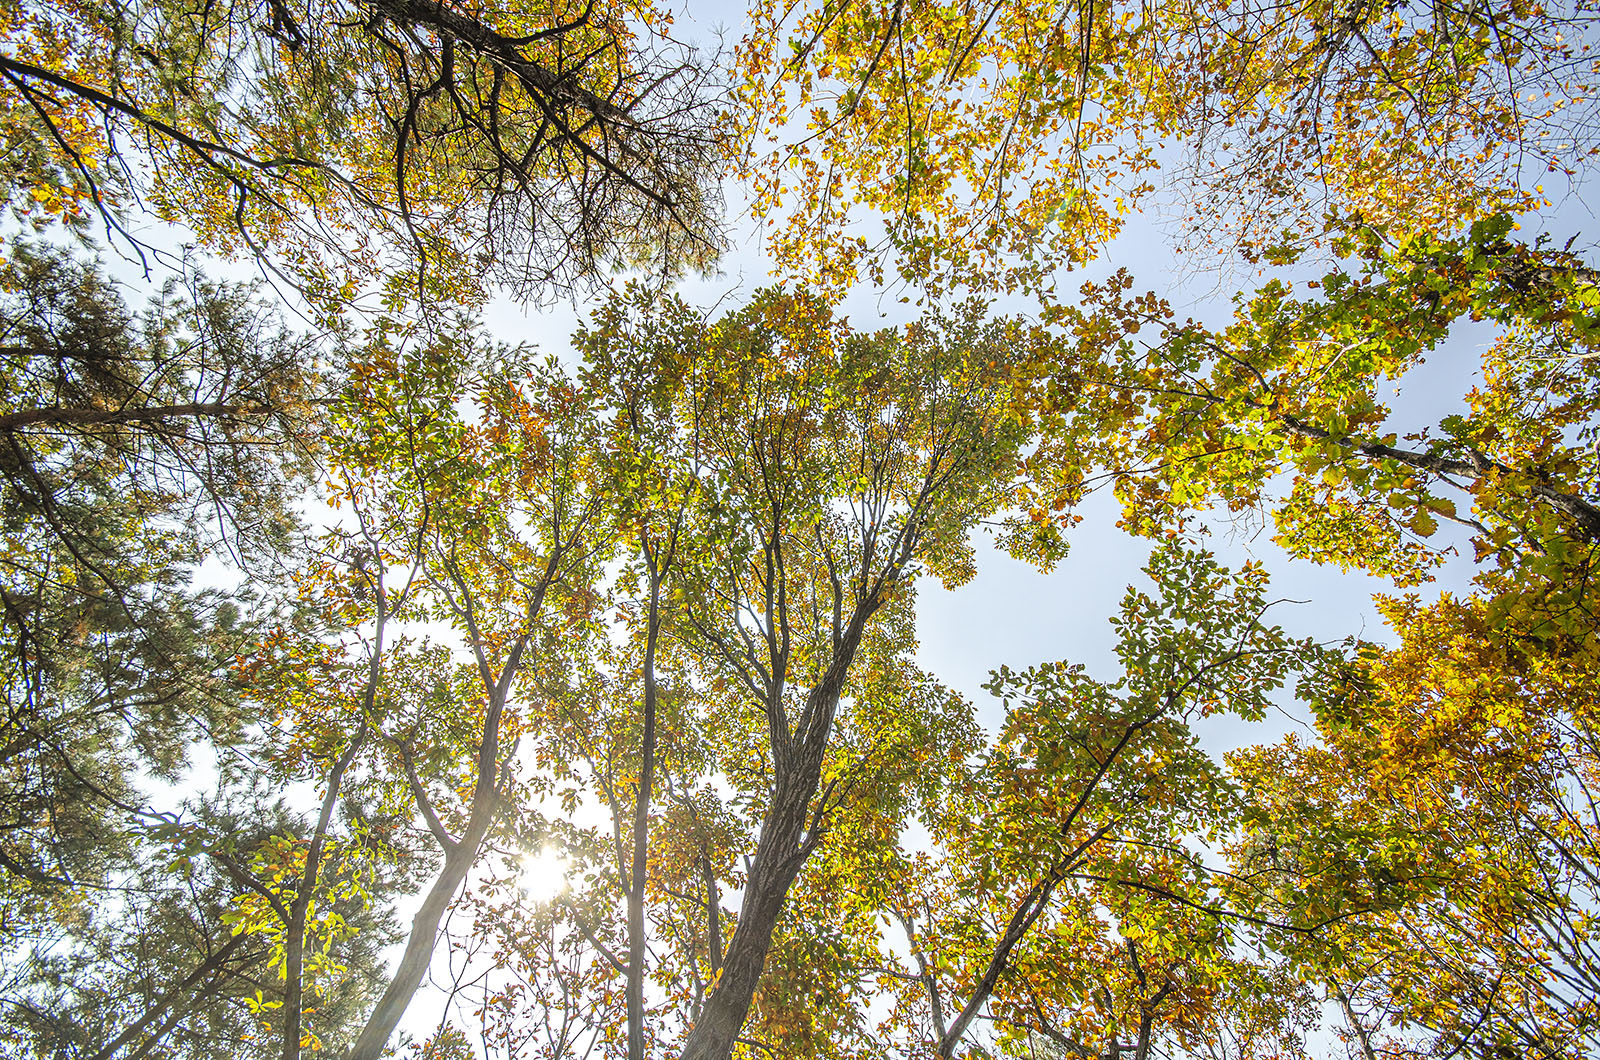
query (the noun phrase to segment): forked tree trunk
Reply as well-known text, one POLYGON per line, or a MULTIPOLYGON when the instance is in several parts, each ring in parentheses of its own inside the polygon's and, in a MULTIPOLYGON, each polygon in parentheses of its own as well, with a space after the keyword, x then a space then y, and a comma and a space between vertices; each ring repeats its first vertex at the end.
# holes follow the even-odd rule
POLYGON ((793 775, 781 782, 762 830, 743 897, 737 928, 729 941, 717 984, 687 1039, 679 1060, 728 1060, 745 1021, 772 942, 772 936, 791 887, 806 857, 802 843, 810 806, 820 771, 807 778, 793 775))
POLYGON ((845 680, 871 609, 856 614, 838 646, 832 666, 809 695, 792 743, 775 742, 775 788, 750 868, 737 926, 728 944, 717 985, 687 1038, 678 1060, 728 1060, 746 1019, 772 943, 772 935, 793 884, 819 837, 807 833, 813 814, 812 801, 819 791, 822 763, 845 680))
MULTIPOLYGON (((492 824, 500 794, 497 787, 499 768, 498 742, 501 717, 527 640, 516 641, 500 674, 490 689, 482 742, 479 747, 474 792, 466 827, 460 838, 446 845, 443 867, 414 918, 402 961, 344 1060, 380 1060, 389 1039, 430 966, 439 929, 454 896, 467 877, 492 824)), ((486 685, 490 680, 489 672, 480 655, 486 685)))

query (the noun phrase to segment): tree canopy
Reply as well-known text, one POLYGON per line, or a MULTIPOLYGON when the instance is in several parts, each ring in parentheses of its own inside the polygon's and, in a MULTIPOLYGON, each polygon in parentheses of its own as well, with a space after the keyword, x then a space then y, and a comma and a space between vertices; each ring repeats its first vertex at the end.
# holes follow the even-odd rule
MULTIPOLYGON (((44 1060, 240 1057, 850 1060, 854 1058, 1584 1058, 1599 1046, 1597 735, 1600 676, 1600 272, 1553 189, 1582 182, 1595 150, 1596 25, 1587 3, 754 3, 723 48, 683 28, 696 13, 631 1, 485 5, 454 0, 93 4, 16 0, 0 7, 0 541, 0 1054, 44 1060), (1074 547, 1127 583, 1103 654, 1069 638, 996 652, 983 689, 958 687, 919 647, 930 598, 983 580, 1002 552, 1048 572, 1074 547), (1167 216, 1171 246, 1220 257, 1221 311, 1096 264, 1140 211, 1167 216), (1368 577, 1381 626, 1323 635, 1271 582, 1294 559, 1368 577), (484 307, 575 297, 584 311, 565 353, 541 352, 484 307), (770 283, 708 309, 675 283, 733 247, 771 269, 770 283), (1116 535, 1086 533, 1103 490, 1121 512, 1116 535), (1222 530, 1269 533, 1274 549, 1230 542, 1222 530)), ((1026 620, 1040 603, 1024 592, 989 605, 1026 620)))
POLYGON ((717 188, 712 83, 705 63, 669 37, 670 16, 647 5, 578 3, 491 9, 422 3, 178 3, 131 5, 18 3, 6 9, 11 52, 0 59, 9 150, 3 190, 23 210, 87 225, 98 215, 108 230, 136 240, 130 215, 139 208, 184 227, 222 253, 259 253, 319 299, 349 299, 352 287, 380 280, 398 252, 409 260, 417 287, 444 300, 472 298, 485 280, 506 283, 531 298, 609 267, 655 264, 673 271, 714 255, 717 188))

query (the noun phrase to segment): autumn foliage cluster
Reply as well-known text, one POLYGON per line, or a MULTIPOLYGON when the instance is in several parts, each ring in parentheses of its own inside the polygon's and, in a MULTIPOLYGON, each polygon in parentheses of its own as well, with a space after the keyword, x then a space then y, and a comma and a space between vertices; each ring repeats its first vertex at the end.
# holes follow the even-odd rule
POLYGON ((753 0, 718 40, 688 11, 641 0, 0 0, 0 993, 0 1056, 44 1060, 600 1058, 738 1060, 1591 1057, 1600 1049, 1600 278, 1570 209, 1600 149, 1600 15, 1589 0, 753 0), (985 702, 947 686, 918 653, 918 600, 979 578, 998 550, 1048 571, 1073 547, 1099 494, 1115 495, 1122 553, 1147 558, 1111 620, 1113 655, 1062 642, 1051 662, 995 657, 985 702), (1264 528, 1282 555, 1378 578, 1383 626, 1312 640, 1259 561, 1225 564, 1206 545, 1224 527, 1264 528), (1233 311, 1190 320, 1136 274, 1092 269, 1123 232, 1152 220, 1233 311), (558 358, 485 324, 487 305, 579 301, 585 321, 558 358), (675 286, 737 247, 761 255, 770 285, 705 309, 675 286), (840 306, 864 295, 904 310, 880 328, 852 323, 840 306))

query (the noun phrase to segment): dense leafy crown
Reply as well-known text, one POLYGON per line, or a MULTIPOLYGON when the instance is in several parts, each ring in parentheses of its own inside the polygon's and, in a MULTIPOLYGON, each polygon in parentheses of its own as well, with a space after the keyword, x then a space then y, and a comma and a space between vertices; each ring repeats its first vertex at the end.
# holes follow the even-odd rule
MULTIPOLYGON (((0 248, 0 1011, 0 1053, 46 1060, 243 1057, 1013 1058, 1296 1057, 1577 1060, 1600 1049, 1596 944, 1600 285, 1584 244, 1523 237, 1516 216, 1556 229, 1540 180, 1582 179, 1594 146, 1595 13, 1584 3, 1140 3, 754 2, 736 45, 712 55, 679 41, 670 10, 628 2, 0 0, 0 186, 11 220, 0 248), (1085 540, 1109 566, 1119 545, 1084 534, 1102 487, 1121 505, 1120 548, 1142 556, 1099 659, 1075 642, 997 652, 985 700, 948 686, 918 645, 919 605, 1012 556, 1047 568, 1085 540), (1146 208, 1175 209, 1182 244, 1213 246, 1256 270, 1216 325, 1187 319, 1127 273, 1062 285, 1146 208), (1207 531, 1232 522, 1299 558, 1377 579, 1382 628, 1320 644, 1295 633, 1308 611, 1274 599, 1264 562, 1211 552, 1207 531), (565 360, 501 341, 479 314, 494 295, 534 302, 631 271, 588 309, 565 360), (663 288, 723 250, 727 223, 769 252, 779 281, 711 311, 663 288), (840 308, 871 285, 917 309, 866 325, 840 308), (221 257, 258 262, 272 286, 225 284, 199 267, 221 257), (719 216, 725 185, 750 212, 719 216)), ((1038 626, 1035 598, 1003 605, 1038 626)))

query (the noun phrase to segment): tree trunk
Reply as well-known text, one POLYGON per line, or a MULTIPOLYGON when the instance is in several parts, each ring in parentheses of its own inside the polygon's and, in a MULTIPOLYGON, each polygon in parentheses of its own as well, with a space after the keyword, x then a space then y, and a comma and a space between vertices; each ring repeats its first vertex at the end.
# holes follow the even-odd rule
POLYGON ((1367 1032, 1359 1017, 1355 1011, 1351 999, 1340 985, 1334 983, 1333 988, 1343 1013, 1360 1046, 1364 1060, 1378 1060, 1367 1032))
POLYGON ((803 833, 820 772, 820 767, 806 774, 791 772, 779 781, 780 786, 766 819, 751 866, 737 926, 723 958, 721 974, 701 1016, 687 1038, 679 1060, 727 1060, 745 1020, 771 946, 772 935, 790 889, 805 860, 803 833))
POLYGON ((514 645, 498 678, 494 678, 480 653, 479 660, 490 697, 478 753, 477 772, 470 812, 464 833, 454 845, 446 847, 444 865, 413 920, 412 928, 400 965, 344 1060, 381 1060, 387 1042, 430 966, 439 928, 455 894, 465 880, 490 829, 499 797, 497 785, 499 768, 498 743, 500 720, 527 641, 524 635, 514 645))
POLYGON ((737 925, 723 957, 720 975, 703 1012, 687 1036, 678 1060, 728 1060, 744 1023, 772 943, 772 935, 795 879, 819 840, 824 807, 811 805, 819 790, 822 766, 843 689, 868 621, 881 604, 906 560, 896 560, 869 590, 862 593, 847 624, 840 625, 836 607, 833 657, 822 677, 809 691, 790 735, 781 699, 783 667, 775 666, 766 709, 773 756, 774 790, 750 867, 737 925))
POLYGON ((660 571, 655 570, 653 558, 647 621, 647 641, 643 666, 644 708, 640 771, 633 824, 631 865, 628 878, 627 914, 628 946, 626 995, 629 1060, 644 1060, 644 1011, 643 996, 645 948, 644 906, 648 848, 649 816, 656 748, 657 694, 655 659, 659 626, 660 571))
POLYGON ((410 935, 400 964, 362 1031, 346 1056, 346 1060, 380 1060, 390 1037, 429 968, 439 928, 456 892, 465 880, 488 828, 488 814, 479 828, 462 837, 459 845, 446 856, 444 866, 414 918, 410 935))

